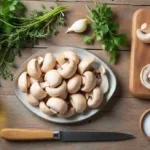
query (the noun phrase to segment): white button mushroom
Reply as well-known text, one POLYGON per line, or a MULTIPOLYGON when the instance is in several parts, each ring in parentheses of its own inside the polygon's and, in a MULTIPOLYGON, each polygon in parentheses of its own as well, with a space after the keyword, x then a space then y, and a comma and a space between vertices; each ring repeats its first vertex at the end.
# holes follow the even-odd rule
POLYGON ((29 89, 31 82, 30 84, 30 79, 27 73, 28 72, 24 72, 19 76, 18 81, 18 86, 22 92, 23 92, 27 93, 28 87, 29 89))
POLYGON ((104 94, 108 92, 109 88, 109 84, 107 76, 104 74, 102 74, 101 77, 101 82, 100 87, 102 90, 104 94))
POLYGON ((87 106, 85 97, 81 94, 79 93, 74 94, 70 95, 69 99, 70 97, 70 101, 73 107, 77 113, 81 113, 85 111, 86 107, 87 106))
POLYGON ((41 68, 42 72, 46 73, 50 70, 54 68, 56 64, 56 61, 54 57, 51 53, 47 53, 44 58, 44 60, 41 68))
POLYGON ((67 81, 63 81, 62 84, 55 88, 50 87, 46 87, 45 89, 49 96, 56 97, 61 95, 65 92, 67 87, 66 82, 67 81))
POLYGON ((82 75, 84 72, 89 70, 91 66, 91 65, 95 60, 95 58, 93 57, 91 57, 89 58, 84 59, 79 63, 78 68, 78 72, 82 75))
POLYGON ((140 78, 142 85, 148 89, 150 89, 150 76, 149 78, 150 74, 150 64, 149 64, 145 66, 144 66, 141 71, 140 76, 140 78))
POLYGON ((38 64, 41 66, 44 60, 44 58, 40 56, 38 57, 37 58, 38 64))
POLYGON ((82 85, 83 85, 81 89, 81 91, 88 92, 89 92, 94 89, 94 88, 96 85, 96 79, 95 75, 91 72, 90 71, 86 71, 83 75, 82 80, 82 85))
POLYGON ((73 94, 74 93, 78 92, 79 91, 81 86, 82 80, 81 76, 79 74, 75 74, 73 77, 68 80, 67 87, 68 92, 73 94))
POLYGON ((76 113, 74 108, 72 107, 70 108, 69 108, 65 114, 58 114, 58 117, 63 118, 69 118, 73 116, 74 114, 75 116, 75 112, 76 113))
POLYGON ((68 110, 68 106, 66 102, 62 99, 54 97, 53 97, 49 99, 48 100, 46 104, 48 107, 60 114, 66 114, 64 113, 68 110))
POLYGON ((33 95, 29 94, 27 94, 27 99, 28 103, 35 107, 38 106, 39 106, 39 100, 34 97, 33 95))
POLYGON ((52 115, 57 114, 57 112, 52 109, 49 108, 45 103, 46 102, 41 101, 39 105, 40 110, 44 113, 51 116, 52 115))
POLYGON ((77 69, 77 64, 72 60, 70 60, 68 61, 59 68, 58 67, 58 71, 64 79, 67 79, 72 77, 75 73, 77 69))
POLYGON ((88 93, 86 93, 86 98, 88 102, 89 103, 87 103, 89 107, 94 108, 98 108, 96 107, 100 106, 101 102, 102 104, 103 98, 103 93, 101 89, 99 88, 101 87, 95 87, 92 92, 88 93))
POLYGON ((27 71, 29 75, 33 78, 38 79, 41 77, 42 73, 40 69, 40 67, 37 60, 35 59, 31 59, 27 65, 27 71))
POLYGON ((55 87, 59 86, 62 82, 62 78, 60 74, 57 70, 51 70, 47 72, 45 76, 45 80, 49 83, 50 87, 55 87))
POLYGON ((30 88, 30 92, 35 98, 40 100, 46 97, 47 95, 47 94, 43 89, 48 86, 49 86, 49 84, 45 82, 43 83, 34 82, 31 86, 30 88))

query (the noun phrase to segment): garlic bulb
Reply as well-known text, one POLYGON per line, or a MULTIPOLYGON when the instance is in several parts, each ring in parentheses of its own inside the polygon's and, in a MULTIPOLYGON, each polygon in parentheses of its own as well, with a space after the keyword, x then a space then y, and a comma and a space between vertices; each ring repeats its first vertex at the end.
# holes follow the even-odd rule
POLYGON ((80 20, 79 20, 75 22, 74 23, 69 29, 68 27, 68 31, 67 29, 66 33, 72 32, 75 32, 80 33, 85 31, 87 27, 87 19, 82 19, 80 20))

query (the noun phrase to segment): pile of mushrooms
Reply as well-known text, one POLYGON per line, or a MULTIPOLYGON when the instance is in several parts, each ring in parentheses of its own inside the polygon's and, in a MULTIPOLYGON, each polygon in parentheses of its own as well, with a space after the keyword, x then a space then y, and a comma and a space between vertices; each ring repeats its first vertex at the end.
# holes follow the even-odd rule
POLYGON ((99 107, 102 102, 103 102, 104 94, 108 92, 109 88, 109 84, 105 69, 102 65, 98 68, 94 68, 92 65, 95 61, 94 57, 87 58, 82 60, 80 60, 76 53, 72 51, 65 51, 61 54, 59 54, 55 57, 50 53, 46 53, 44 57, 40 56, 36 58, 32 59, 28 62, 26 71, 21 74, 18 79, 18 86, 22 92, 26 93, 28 103, 35 107, 39 107, 42 112, 48 115, 55 115, 62 118, 68 118, 78 113, 82 113, 88 108, 95 108, 99 107))
POLYGON ((141 29, 137 29, 136 33, 138 38, 143 42, 146 43, 150 43, 150 25, 146 24, 148 23, 143 23, 140 28, 141 29))

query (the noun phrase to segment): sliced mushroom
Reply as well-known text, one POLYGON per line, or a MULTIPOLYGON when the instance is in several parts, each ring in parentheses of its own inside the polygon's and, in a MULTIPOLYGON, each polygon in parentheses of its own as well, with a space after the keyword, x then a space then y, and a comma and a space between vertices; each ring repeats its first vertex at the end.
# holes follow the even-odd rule
POLYGON ((66 90, 63 94, 59 96, 61 99, 66 100, 68 95, 68 91, 66 90))
POLYGON ((18 82, 18 86, 22 92, 23 92, 27 93, 28 87, 29 89, 31 82, 30 84, 30 79, 27 73, 28 72, 23 72, 19 77, 18 82))
POLYGON ((88 106, 92 108, 98 108, 96 107, 100 106, 101 102, 102 104, 103 98, 103 93, 101 89, 99 88, 101 87, 95 87, 92 92, 88 93, 86 93, 86 97, 88 106))
POLYGON ((36 99, 40 100, 46 97, 47 95, 47 94, 43 89, 48 86, 49 86, 49 84, 45 82, 43 83, 34 82, 31 86, 30 88, 30 92, 36 99))
POLYGON ((41 68, 42 72, 46 73, 50 70, 54 68, 56 64, 56 61, 54 57, 51 53, 47 53, 44 58, 43 64, 41 68))
POLYGON ((85 97, 81 94, 79 93, 74 94, 70 95, 69 99, 70 97, 70 101, 73 107, 77 113, 81 113, 85 111, 87 104, 86 106, 86 101, 85 97))
POLYGON ((29 94, 27 94, 27 99, 28 103, 35 107, 38 106, 39 106, 39 100, 34 97, 33 95, 29 94))
POLYGON ((62 99, 53 97, 49 99, 48 100, 46 104, 48 107, 60 114, 65 114, 65 112, 67 112, 68 107, 67 103, 62 99))
POLYGON ((91 65, 95 60, 95 58, 93 57, 91 57, 89 58, 84 59, 79 63, 78 68, 78 72, 82 75, 84 72, 89 70, 91 66, 91 65))
POLYGON ((67 79, 72 77, 75 73, 77 69, 77 64, 72 60, 67 61, 65 64, 64 64, 60 67, 62 68, 58 68, 58 71, 64 79, 67 79))
POLYGON ((57 114, 57 112, 49 108, 45 103, 46 102, 41 101, 39 105, 40 110, 44 113, 51 116, 52 115, 57 114))
POLYGON ((27 71, 30 77, 31 76, 32 78, 39 79, 41 77, 42 73, 39 65, 37 59, 31 59, 27 65, 27 71))
POLYGON ((42 75, 39 79, 35 79, 31 77, 30 76, 30 81, 32 85, 34 82, 43 82, 44 80, 42 75))
POLYGON ((101 82, 100 87, 102 90, 104 94, 108 92, 109 88, 109 84, 107 76, 104 74, 105 75, 101 75, 101 82))
POLYGON ((82 80, 82 85, 83 85, 81 89, 81 91, 88 92, 92 91, 96 85, 96 79, 95 75, 91 72, 90 71, 86 71, 83 75, 82 80))
POLYGON ((141 83, 144 84, 142 85, 148 89, 150 89, 150 64, 149 64, 144 67, 143 68, 141 71, 140 76, 141 83))
POLYGON ((49 96, 56 97, 61 95, 65 92, 67 87, 66 82, 67 81, 63 81, 61 85, 55 88, 50 87, 46 87, 45 89, 49 96))
POLYGON ((57 70, 51 70, 47 72, 45 76, 45 80, 49 83, 50 87, 55 87, 59 86, 62 82, 62 78, 60 74, 57 70))
POLYGON ((136 33, 138 38, 143 42, 146 43, 150 43, 150 33, 145 33, 140 30, 142 29, 137 29, 136 33))
POLYGON ((81 86, 82 80, 81 76, 79 74, 75 74, 73 77, 68 80, 67 87, 68 92, 72 94, 78 92, 79 91, 81 86))
POLYGON ((69 118, 73 116, 74 114, 75 116, 75 112, 76 113, 74 108, 72 107, 68 109, 66 113, 62 114, 58 114, 58 117, 63 118, 69 118))

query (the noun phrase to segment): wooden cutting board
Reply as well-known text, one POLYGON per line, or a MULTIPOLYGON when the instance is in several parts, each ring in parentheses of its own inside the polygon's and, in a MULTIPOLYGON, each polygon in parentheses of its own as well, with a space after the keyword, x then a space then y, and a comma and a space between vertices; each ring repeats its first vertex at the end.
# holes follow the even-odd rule
POLYGON ((150 24, 150 9, 138 9, 134 14, 132 22, 132 39, 131 54, 130 71, 129 87, 131 94, 137 97, 138 98, 146 99, 150 99, 150 90, 146 89, 141 83, 140 78, 140 73, 142 69, 145 65, 150 64, 150 44, 146 44, 142 42, 137 38, 136 34, 136 30, 140 28, 143 23, 147 23, 150 24))

